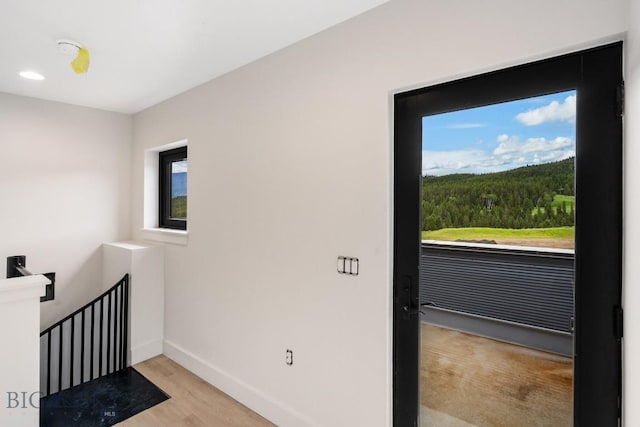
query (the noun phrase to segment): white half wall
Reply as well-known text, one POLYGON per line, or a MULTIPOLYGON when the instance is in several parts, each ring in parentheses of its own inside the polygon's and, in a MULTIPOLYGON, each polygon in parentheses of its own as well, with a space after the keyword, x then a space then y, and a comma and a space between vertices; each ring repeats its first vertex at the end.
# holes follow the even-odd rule
POLYGON ((533 4, 508 0, 465 1, 461 0, 393 0, 387 4, 135 115, 132 190, 134 238, 143 238, 144 149, 184 139, 189 139, 189 242, 184 246, 166 245, 166 341, 174 356, 229 394, 282 426, 391 426, 392 178, 392 93, 548 57, 620 39, 627 28, 628 2, 624 0, 541 0, 533 4), (359 277, 339 276, 335 267, 338 254, 360 258, 359 277), (285 365, 285 349, 294 350, 294 366, 285 365))
POLYGON ((4 264, 7 256, 26 255, 28 269, 35 273, 56 272, 56 300, 41 304, 41 325, 43 329, 86 303, 101 292, 102 268, 101 246, 103 242, 130 239, 130 194, 132 122, 131 116, 59 103, 0 93, 0 141, 3 162, 0 168, 0 194, 2 202, 0 245, 1 277, 5 274, 4 264))
POLYGON ((45 294, 45 286, 51 281, 42 275, 0 279, 0 341, 3 347, 0 371, 0 425, 16 427, 32 427, 39 424, 40 385, 40 323, 40 297, 45 294))
POLYGON ((136 242, 118 242, 103 245, 103 290, 107 290, 120 280, 125 274, 129 274, 129 332, 128 336, 129 352, 127 356, 127 360, 131 366, 163 353, 164 337, 164 315, 165 309, 164 266, 163 247, 156 245, 141 244, 136 242))

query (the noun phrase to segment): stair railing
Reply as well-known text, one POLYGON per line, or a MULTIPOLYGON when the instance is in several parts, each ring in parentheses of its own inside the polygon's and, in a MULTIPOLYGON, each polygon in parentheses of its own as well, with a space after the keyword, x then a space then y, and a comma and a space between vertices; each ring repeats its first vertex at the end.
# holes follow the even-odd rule
POLYGON ((129 278, 128 274, 111 288, 81 308, 43 331, 40 336, 41 360, 41 393, 43 397, 115 372, 127 368, 128 342, 129 278))
MULTIPOLYGON (((7 257, 7 262, 6 277, 10 278, 33 275, 33 273, 26 269, 26 256, 22 255, 14 256, 7 257)), ((55 299, 55 282, 56 272, 43 273, 43 275, 49 279, 51 283, 47 285, 45 289, 46 291, 45 295, 40 298, 40 302, 49 301, 55 299)))

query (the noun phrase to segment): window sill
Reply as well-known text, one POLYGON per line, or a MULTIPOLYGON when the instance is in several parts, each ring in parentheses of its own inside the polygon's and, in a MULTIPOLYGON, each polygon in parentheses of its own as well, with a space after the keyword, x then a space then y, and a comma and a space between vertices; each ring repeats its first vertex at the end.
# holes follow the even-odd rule
POLYGON ((146 240, 166 243, 186 246, 188 242, 188 231, 163 228, 141 228, 143 239, 146 240))

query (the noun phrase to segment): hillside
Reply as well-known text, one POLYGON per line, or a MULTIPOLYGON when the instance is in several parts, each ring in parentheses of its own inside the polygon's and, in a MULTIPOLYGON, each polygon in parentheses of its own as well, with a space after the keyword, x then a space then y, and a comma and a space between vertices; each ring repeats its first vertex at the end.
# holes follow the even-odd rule
POLYGON ((423 230, 427 231, 445 228, 482 227, 513 228, 511 229, 574 226, 575 199, 574 194, 574 157, 565 160, 548 164, 524 167, 504 172, 478 175, 468 174, 457 174, 438 177, 428 176, 423 177, 422 218, 423 230))

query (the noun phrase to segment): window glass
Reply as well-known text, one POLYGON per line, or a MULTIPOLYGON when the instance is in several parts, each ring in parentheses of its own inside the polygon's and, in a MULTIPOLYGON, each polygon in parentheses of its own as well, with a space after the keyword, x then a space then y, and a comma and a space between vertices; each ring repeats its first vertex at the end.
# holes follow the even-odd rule
POLYGON ((186 220, 187 216, 187 159, 171 162, 171 218, 186 220))
POLYGON ((187 191, 188 173, 187 146, 161 152, 159 154, 159 227, 164 228, 186 230, 187 226, 187 201, 188 193, 187 191))
POLYGON ((576 142, 576 106, 577 92, 573 90, 558 93, 424 117, 423 122, 423 150, 422 173, 423 177, 422 218, 423 240, 447 240, 568 249, 574 249, 574 233, 575 203, 574 182, 576 142))

